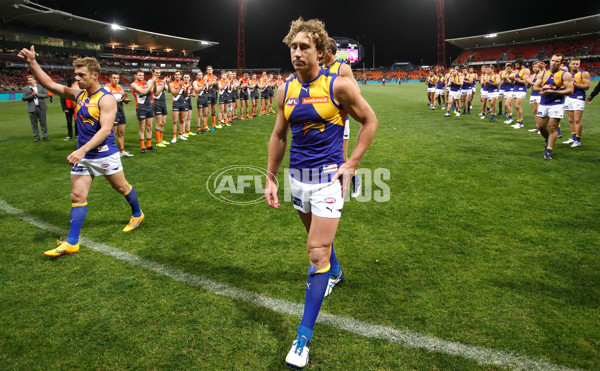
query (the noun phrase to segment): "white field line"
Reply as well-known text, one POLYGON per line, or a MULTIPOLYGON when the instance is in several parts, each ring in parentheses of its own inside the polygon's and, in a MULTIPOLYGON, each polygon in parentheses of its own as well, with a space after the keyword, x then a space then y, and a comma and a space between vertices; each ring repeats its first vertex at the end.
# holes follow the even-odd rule
MULTIPOLYGON (((409 348, 422 349, 427 351, 452 355, 472 360, 482 365, 493 365, 518 370, 572 370, 572 369, 551 363, 542 359, 440 339, 435 337, 425 335, 406 329, 398 329, 366 322, 321 311, 317 322, 370 338, 376 338, 399 344, 409 348)), ((81 238, 80 243, 90 249, 168 277, 206 290, 225 297, 242 301, 257 306, 265 308, 277 313, 302 317, 303 304, 295 303, 269 297, 252 292, 236 288, 202 277, 198 276, 148 260, 107 245, 93 241, 87 238, 81 238)), ((27 215, 21 210, 14 208, 0 198, 0 209, 25 221, 39 228, 58 235, 66 235, 67 231, 47 223, 37 218, 27 215)))

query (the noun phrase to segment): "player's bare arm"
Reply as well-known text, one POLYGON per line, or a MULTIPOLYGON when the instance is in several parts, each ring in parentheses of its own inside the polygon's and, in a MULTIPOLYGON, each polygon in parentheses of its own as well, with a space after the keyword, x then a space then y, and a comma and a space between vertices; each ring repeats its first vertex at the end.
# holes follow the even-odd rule
POLYGON ((289 122, 285 119, 283 99, 284 101, 284 88, 277 91, 277 115, 274 129, 269 142, 268 151, 268 159, 267 178, 265 188, 265 197, 269 206, 274 208, 278 208, 280 204, 277 194, 277 187, 274 180, 285 154, 290 126, 289 122))
POLYGON ((590 86, 590 77, 589 72, 586 71, 582 73, 582 84, 578 84, 577 82, 573 80, 573 86, 581 89, 588 90, 590 86))
POLYGON ((45 73, 36 61, 36 55, 34 46, 33 45, 28 49, 24 48, 18 53, 18 57, 27 62, 30 66, 32 73, 38 82, 46 89, 68 100, 74 101, 82 90, 78 88, 62 85, 55 82, 45 73))
POLYGON ((348 161, 341 166, 333 179, 336 179, 342 176, 342 196, 344 196, 349 187, 351 178, 354 174, 364 154, 371 144, 378 126, 376 115, 370 106, 361 95, 359 89, 347 79, 336 79, 333 86, 334 98, 337 102, 351 117, 362 125, 359 131, 356 144, 348 161))
POLYGON ((342 64, 340 70, 340 76, 342 76, 354 83, 357 87, 359 87, 358 83, 355 78, 350 66, 346 64, 342 64))

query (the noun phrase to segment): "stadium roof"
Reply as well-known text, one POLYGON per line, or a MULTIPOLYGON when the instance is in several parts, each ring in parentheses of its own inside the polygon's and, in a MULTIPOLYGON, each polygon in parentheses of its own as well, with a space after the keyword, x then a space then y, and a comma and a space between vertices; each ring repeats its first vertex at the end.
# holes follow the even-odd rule
POLYGON ((219 44, 217 42, 198 40, 167 35, 121 26, 114 25, 104 22, 82 17, 41 5, 29 0, 0 0, 0 20, 2 24, 10 24, 22 26, 29 28, 44 29, 51 32, 60 32, 82 37, 82 35, 107 45, 130 47, 153 50, 169 50, 192 52, 219 44))
POLYGON ((450 39, 446 39, 446 42, 464 49, 470 49, 482 47, 498 46, 515 43, 521 43, 532 42, 555 39, 556 37, 577 36, 591 35, 600 33, 600 14, 548 24, 506 31, 490 34, 450 39))

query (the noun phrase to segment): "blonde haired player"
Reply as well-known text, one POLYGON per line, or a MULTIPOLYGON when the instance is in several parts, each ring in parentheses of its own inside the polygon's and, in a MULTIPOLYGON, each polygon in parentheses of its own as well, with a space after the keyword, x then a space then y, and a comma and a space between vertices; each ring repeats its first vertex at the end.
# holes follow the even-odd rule
POLYGON ((289 48, 291 60, 297 75, 286 83, 285 88, 279 89, 277 100, 278 109, 274 129, 269 142, 267 179, 265 187, 265 197, 269 206, 276 208, 280 206, 275 178, 287 149, 288 132, 292 130, 292 142, 290 150, 290 178, 294 205, 308 233, 306 246, 309 254, 309 265, 303 318, 297 330, 297 335, 286 358, 286 364, 300 369, 308 364, 309 348, 314 326, 327 288, 330 270, 337 262, 332 252, 332 245, 337 229, 350 179, 372 141, 377 127, 377 119, 372 109, 360 94, 358 87, 348 80, 321 68, 319 63, 326 49, 327 33, 322 22, 318 20, 304 20, 300 18, 291 23, 290 31, 283 41, 289 48), (345 163, 342 150, 344 118, 347 113, 363 125, 359 132, 357 142, 350 158, 345 163))
POLYGON ((79 236, 87 211, 87 197, 94 178, 101 175, 105 177, 116 191, 123 195, 131 207, 132 217, 122 232, 128 232, 137 228, 144 219, 144 215, 140 208, 136 191, 127 181, 124 175, 123 168, 112 130, 117 110, 116 99, 101 87, 99 80, 101 70, 97 60, 89 57, 76 59, 73 63, 78 87, 68 87, 54 82, 37 63, 35 50, 33 46, 29 49, 23 48, 17 56, 28 63, 34 76, 45 88, 66 99, 76 102, 76 123, 78 131, 77 149, 68 155, 66 159, 71 166, 71 206, 69 235, 65 241, 59 241, 59 247, 44 252, 45 256, 56 257, 65 254, 72 254, 79 251, 79 236))

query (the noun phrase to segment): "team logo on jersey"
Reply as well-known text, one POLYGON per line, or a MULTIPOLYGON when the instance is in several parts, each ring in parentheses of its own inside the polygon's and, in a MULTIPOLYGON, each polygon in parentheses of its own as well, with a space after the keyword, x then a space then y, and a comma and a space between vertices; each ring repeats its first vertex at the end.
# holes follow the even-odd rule
POLYGON ((296 97, 291 97, 286 101, 286 105, 292 107, 296 106, 298 103, 298 98, 296 97))
POLYGON ((302 99, 302 104, 310 104, 325 103, 329 103, 329 97, 325 97, 327 96, 323 97, 306 97, 302 99))
POLYGON ((85 107, 97 107, 97 104, 93 103, 85 103, 85 107))
POLYGON ((321 123, 306 122, 308 123, 304 123, 304 125, 302 129, 304 131, 304 135, 306 135, 309 131, 313 129, 315 130, 319 130, 320 132, 324 132, 325 130, 325 123, 319 122, 321 123))

